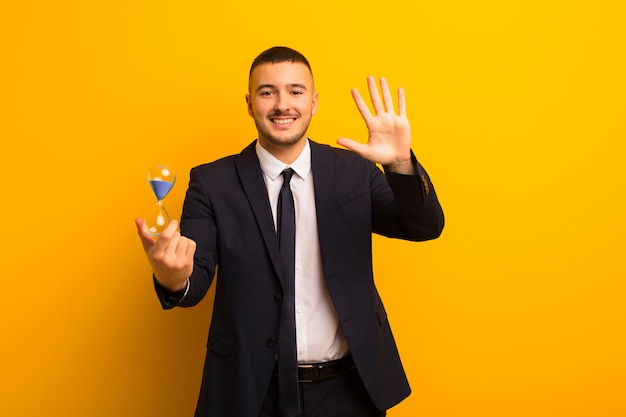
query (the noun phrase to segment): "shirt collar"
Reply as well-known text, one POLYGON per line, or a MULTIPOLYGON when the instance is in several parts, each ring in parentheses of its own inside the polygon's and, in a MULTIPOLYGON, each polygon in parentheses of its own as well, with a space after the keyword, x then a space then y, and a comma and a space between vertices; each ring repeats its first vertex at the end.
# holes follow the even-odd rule
POLYGON ((281 175, 282 171, 291 167, 300 178, 305 179, 311 171, 311 154, 309 141, 307 138, 306 140, 305 146, 300 154, 292 164, 287 165, 276 158, 268 151, 261 146, 257 140, 255 148, 263 173, 273 181, 281 175))

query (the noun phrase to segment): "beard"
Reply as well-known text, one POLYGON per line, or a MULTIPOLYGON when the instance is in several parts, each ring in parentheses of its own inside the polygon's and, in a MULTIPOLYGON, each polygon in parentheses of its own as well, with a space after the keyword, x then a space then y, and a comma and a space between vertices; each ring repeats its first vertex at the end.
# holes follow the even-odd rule
POLYGON ((305 136, 311 121, 311 117, 302 117, 296 116, 298 120, 302 122, 302 128, 290 134, 283 132, 283 134, 279 136, 271 132, 266 123, 270 117, 281 116, 295 116, 290 114, 281 114, 275 113, 266 118, 261 119, 254 115, 254 121, 260 137, 262 137, 270 144, 277 147, 288 147, 300 141, 305 136))

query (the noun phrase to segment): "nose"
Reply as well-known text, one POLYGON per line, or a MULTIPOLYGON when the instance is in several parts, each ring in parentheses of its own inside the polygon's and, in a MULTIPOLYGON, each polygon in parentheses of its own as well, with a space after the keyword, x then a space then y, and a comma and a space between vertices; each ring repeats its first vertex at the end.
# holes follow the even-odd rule
POLYGON ((282 94, 277 94, 277 97, 275 105, 276 110, 280 111, 281 112, 285 112, 289 110, 290 106, 288 98, 289 98, 288 95, 284 94, 280 93, 282 94))

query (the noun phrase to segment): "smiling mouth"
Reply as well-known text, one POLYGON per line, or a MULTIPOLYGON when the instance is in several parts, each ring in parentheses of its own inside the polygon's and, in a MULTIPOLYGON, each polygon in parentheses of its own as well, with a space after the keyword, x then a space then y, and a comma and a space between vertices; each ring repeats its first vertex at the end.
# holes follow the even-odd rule
POLYGON ((296 118, 270 118, 270 121, 275 124, 280 125, 288 125, 294 122, 295 122, 296 118))

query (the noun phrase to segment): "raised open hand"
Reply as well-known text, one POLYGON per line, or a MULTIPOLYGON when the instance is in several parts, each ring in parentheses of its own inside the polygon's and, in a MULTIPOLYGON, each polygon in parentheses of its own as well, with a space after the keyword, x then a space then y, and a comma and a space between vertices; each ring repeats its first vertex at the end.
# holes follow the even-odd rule
POLYGON ((337 143, 373 162, 381 164, 391 171, 408 174, 414 173, 411 157, 411 135, 409 122, 406 113, 406 105, 404 92, 402 88, 398 89, 398 113, 396 113, 388 84, 385 78, 380 78, 380 86, 382 94, 382 101, 377 88, 376 81, 373 76, 369 76, 367 80, 370 96, 375 114, 372 114, 357 89, 352 89, 352 95, 357 107, 365 122, 369 132, 368 143, 361 143, 345 138, 340 138, 337 143))

